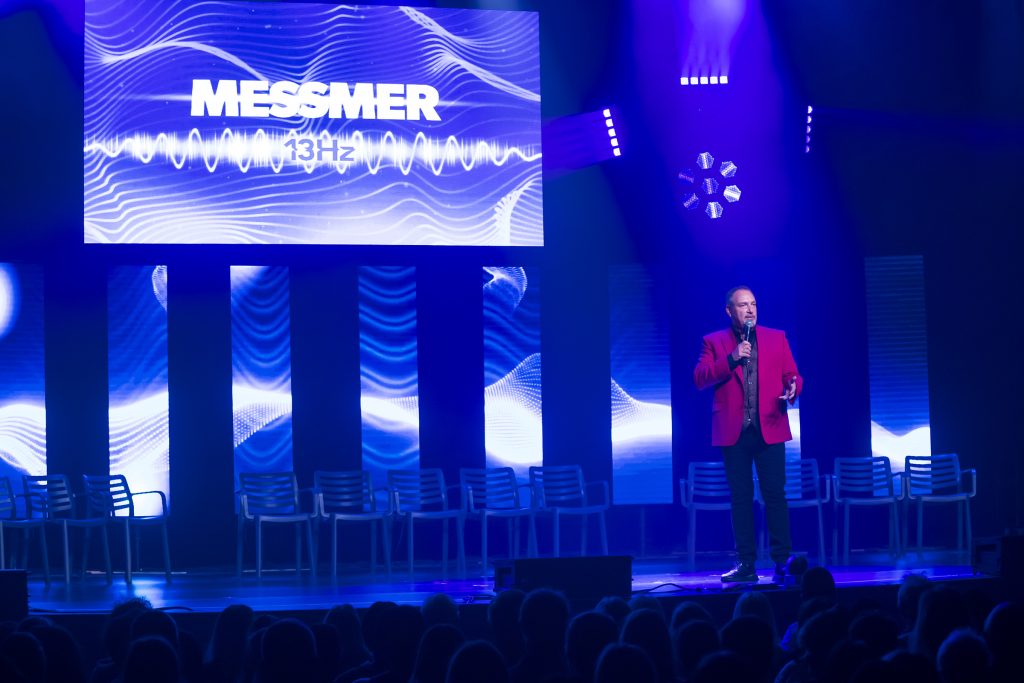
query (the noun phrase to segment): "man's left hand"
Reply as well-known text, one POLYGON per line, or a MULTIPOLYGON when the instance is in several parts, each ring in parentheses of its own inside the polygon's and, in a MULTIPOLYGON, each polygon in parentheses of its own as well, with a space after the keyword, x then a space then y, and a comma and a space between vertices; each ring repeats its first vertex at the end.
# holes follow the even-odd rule
POLYGON ((794 377, 790 382, 789 386, 785 389, 784 393, 778 398, 790 402, 794 400, 796 396, 797 392, 797 383, 794 377))

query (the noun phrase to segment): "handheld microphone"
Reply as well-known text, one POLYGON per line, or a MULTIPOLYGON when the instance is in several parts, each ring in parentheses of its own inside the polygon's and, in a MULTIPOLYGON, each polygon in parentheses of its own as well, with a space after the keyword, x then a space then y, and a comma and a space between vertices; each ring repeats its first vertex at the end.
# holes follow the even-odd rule
POLYGON ((744 324, 745 333, 744 338, 745 341, 749 341, 752 330, 756 323, 752 320, 747 320, 744 324))

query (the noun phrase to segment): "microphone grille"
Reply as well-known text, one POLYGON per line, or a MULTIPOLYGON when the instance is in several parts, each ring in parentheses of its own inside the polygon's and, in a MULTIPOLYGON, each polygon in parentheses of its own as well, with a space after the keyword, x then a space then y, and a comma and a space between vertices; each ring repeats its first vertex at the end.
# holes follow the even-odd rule
POLYGON ((749 330, 755 326, 755 322, 752 320, 746 320, 744 324, 745 328, 749 330))

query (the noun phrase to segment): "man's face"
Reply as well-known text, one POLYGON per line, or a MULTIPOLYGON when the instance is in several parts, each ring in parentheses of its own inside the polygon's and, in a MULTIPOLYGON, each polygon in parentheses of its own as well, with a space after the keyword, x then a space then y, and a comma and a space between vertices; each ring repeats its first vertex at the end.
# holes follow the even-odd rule
POLYGON ((742 329, 748 320, 756 324, 757 320, 757 304, 752 291, 742 289, 734 292, 730 303, 726 308, 726 313, 730 318, 735 329, 742 329))

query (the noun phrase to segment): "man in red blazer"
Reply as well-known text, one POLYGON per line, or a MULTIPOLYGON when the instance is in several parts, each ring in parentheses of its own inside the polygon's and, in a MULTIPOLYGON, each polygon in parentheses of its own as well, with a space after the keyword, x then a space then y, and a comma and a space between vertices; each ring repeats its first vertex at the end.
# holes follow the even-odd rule
POLYGON ((752 463, 757 469, 761 492, 765 502, 771 556, 776 565, 773 581, 783 582, 784 567, 791 551, 788 508, 785 496, 785 442, 792 439, 786 412, 787 403, 792 403, 801 392, 803 381, 799 374, 784 332, 757 325, 757 302, 749 287, 739 285, 727 293, 725 311, 731 322, 730 328, 704 336, 702 352, 693 373, 697 389, 714 388, 712 411, 712 445, 721 447, 731 494, 732 522, 739 564, 721 577, 723 582, 756 582, 758 578, 754 568, 756 549, 754 528, 752 463))

